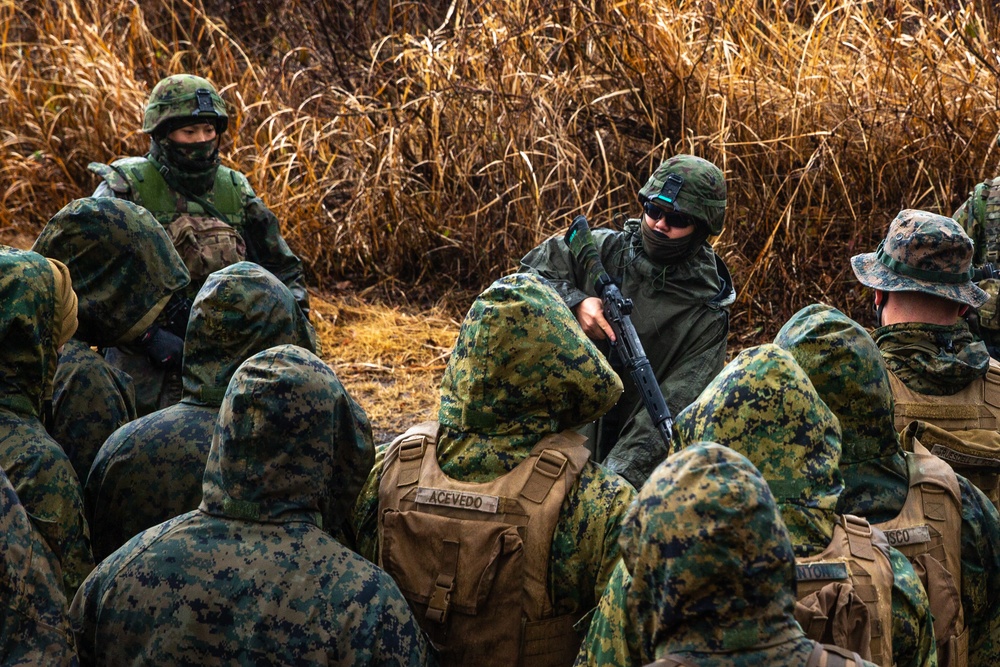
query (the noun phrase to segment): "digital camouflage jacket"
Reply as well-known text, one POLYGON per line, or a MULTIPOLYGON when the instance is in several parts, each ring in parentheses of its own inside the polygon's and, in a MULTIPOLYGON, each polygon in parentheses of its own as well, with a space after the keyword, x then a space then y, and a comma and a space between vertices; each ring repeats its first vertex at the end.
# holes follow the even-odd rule
POLYGON ((874 330, 872 336, 880 350, 887 367, 910 389, 919 393, 938 396, 955 394, 973 381, 985 376, 989 367, 989 355, 983 342, 975 339, 965 321, 960 319, 956 324, 950 326, 921 323, 901 323, 881 327, 874 330))
MULTIPOLYGON (((838 516, 836 509, 844 482, 839 468, 841 453, 841 430, 836 417, 818 395, 807 375, 797 364, 791 354, 771 343, 742 351, 703 392, 701 396, 678 416, 676 427, 677 441, 682 447, 698 441, 710 441, 729 446, 747 457, 767 480, 789 532, 796 558, 817 556, 829 545, 838 516)), ((893 627, 893 655, 897 667, 932 667, 938 663, 932 621, 924 588, 906 557, 890 547, 887 554, 894 574, 892 601, 893 627)))
MULTIPOLYGON (((598 228, 592 232, 604 267, 620 288, 623 295, 635 303, 631 318, 672 415, 676 415, 695 398, 724 365, 729 324, 729 307, 736 298, 728 269, 708 244, 704 244, 690 259, 673 266, 662 266, 651 261, 643 250, 638 220, 630 220, 622 233, 598 228)), ((623 369, 618 369, 625 377, 623 397, 603 420, 617 424, 610 429, 602 424, 598 450, 607 454, 602 463, 638 487, 667 455, 667 450, 643 405, 638 391, 623 369)), ((535 273, 546 279, 571 309, 596 292, 561 236, 550 238, 521 259, 521 270, 535 273)), ((619 364, 616 355, 611 354, 612 364, 619 364)))
POLYGON ((607 589, 576 664, 623 667, 640 666, 667 655, 677 655, 705 667, 805 666, 815 644, 804 635, 794 617, 796 577, 795 556, 786 529, 766 481, 747 459, 730 449, 711 443, 695 443, 661 463, 640 491, 622 526, 622 561, 607 589), (624 609, 625 628, 611 628, 608 611, 624 609), (609 641, 609 632, 618 631, 618 641, 609 641))
POLYGON ((2 560, 2 581, 0 587, 3 609, 0 619, 0 664, 8 666, 30 666, 39 665, 68 666, 77 664, 75 646, 67 614, 67 602, 61 579, 59 563, 35 528, 6 475, 0 469, 0 532, 4 537, 4 550, 2 560))
MULTIPOLYGON (((523 461, 541 438, 592 421, 613 405, 622 391, 621 382, 593 344, 583 335, 571 312, 564 306, 556 293, 535 275, 517 274, 496 281, 476 299, 466 316, 442 380, 439 418, 438 461, 446 476, 467 482, 486 482, 507 473, 523 461)), ((635 492, 626 480, 589 461, 564 500, 553 536, 548 573, 549 588, 555 615, 584 613, 595 605, 619 556, 617 540, 620 522, 635 492)), ((359 552, 376 563, 380 552, 377 531, 378 489, 386 446, 377 449, 375 466, 354 510, 359 552)))
POLYGON ((206 466, 201 507, 139 534, 99 565, 72 604, 70 612, 83 665, 129 665, 140 656, 146 663, 167 665, 294 664, 361 666, 431 665, 427 645, 401 593, 388 575, 336 541, 320 527, 321 508, 329 495, 333 505, 346 507, 350 499, 336 482, 351 475, 359 440, 371 437, 367 421, 355 419, 361 412, 331 369, 310 351, 284 344, 251 357, 235 373, 219 410, 219 423, 206 466))
POLYGON ((81 482, 85 483, 96 452, 111 433, 137 416, 132 379, 89 348, 104 347, 137 337, 150 325, 169 296, 189 283, 188 272, 161 227, 149 213, 127 201, 89 198, 75 200, 60 210, 47 223, 32 248, 35 252, 61 261, 68 267, 78 299, 78 332, 61 353, 55 379, 52 422, 49 431, 66 450, 81 482))
MULTIPOLYGON (((194 300, 184 345, 183 376, 184 389, 182 402, 140 418, 113 432, 98 453, 85 488, 85 497, 91 522, 95 555, 102 560, 138 532, 198 507, 202 497, 202 479, 223 394, 238 366, 252 355, 279 344, 294 344, 315 352, 314 334, 287 288, 271 274, 254 263, 241 262, 211 274, 194 300)), ((341 483, 356 496, 366 478, 375 452, 369 439, 364 450, 356 452, 356 466, 349 467, 354 477, 341 483)), ((348 516, 343 509, 338 516, 348 516)))
MULTIPOLYGON (((843 433, 843 450, 840 467, 844 476, 845 488, 838 505, 838 511, 866 517, 875 524, 895 518, 903 507, 908 489, 907 454, 900 447, 894 425, 892 392, 879 349, 863 328, 838 310, 817 303, 800 311, 779 331, 775 343, 790 351, 809 376, 819 395, 839 418, 843 433)), ((961 552, 962 580, 960 584, 963 606, 971 640, 969 655, 971 667, 1000 666, 1000 517, 992 503, 964 477, 957 475, 962 503, 961 552)))
POLYGON ((0 246, 0 303, 6 304, 0 311, 0 339, 4 342, 0 353, 0 467, 6 474, 40 534, 59 561, 63 585, 69 599, 94 566, 80 483, 63 449, 48 435, 41 420, 56 369, 57 355, 54 330, 55 282, 49 263, 37 253, 0 246))

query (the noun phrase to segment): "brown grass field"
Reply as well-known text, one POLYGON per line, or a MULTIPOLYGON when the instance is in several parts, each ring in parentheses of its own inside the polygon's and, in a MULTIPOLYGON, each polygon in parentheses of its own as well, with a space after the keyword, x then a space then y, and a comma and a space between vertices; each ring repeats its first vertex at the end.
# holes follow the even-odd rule
POLYGON ((161 76, 187 71, 207 76, 221 88, 232 115, 224 160, 243 172, 282 221, 285 237, 309 267, 324 354, 369 413, 380 435, 434 413, 437 383, 462 315, 476 292, 515 267, 523 253, 585 212, 594 226, 614 225, 617 214, 636 214, 635 192, 658 162, 676 152, 694 152, 724 167, 729 184, 728 226, 714 244, 735 275, 739 296, 733 312, 732 349, 769 339, 797 308, 825 300, 869 325, 868 297, 857 287, 846 258, 873 248, 898 210, 916 207, 950 215, 977 181, 998 174, 999 13, 992 0, 714 0, 453 0, 0 0, 0 242, 28 245, 48 218, 69 200, 91 193, 97 182, 85 164, 145 152, 148 140, 138 131, 145 97, 161 76))

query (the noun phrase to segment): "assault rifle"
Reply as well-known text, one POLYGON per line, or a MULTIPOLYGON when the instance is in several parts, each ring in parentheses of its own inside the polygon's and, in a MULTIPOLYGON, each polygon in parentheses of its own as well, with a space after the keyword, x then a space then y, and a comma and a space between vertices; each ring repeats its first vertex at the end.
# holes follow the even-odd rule
POLYGON ((630 317, 633 307, 633 301, 624 297, 619 288, 605 271, 592 236, 586 217, 580 214, 573 221, 564 239, 577 261, 585 270, 603 304, 603 314, 613 329, 616 339, 611 345, 630 374, 640 394, 644 405, 667 448, 671 447, 672 427, 673 421, 651 366, 630 317))

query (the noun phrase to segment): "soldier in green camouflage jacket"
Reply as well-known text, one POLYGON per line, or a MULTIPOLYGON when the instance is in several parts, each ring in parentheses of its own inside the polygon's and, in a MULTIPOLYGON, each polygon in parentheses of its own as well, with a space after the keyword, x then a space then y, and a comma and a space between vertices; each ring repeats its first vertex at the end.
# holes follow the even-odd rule
POLYGON ((3 608, 0 617, 0 665, 43 665, 66 666, 77 664, 75 644, 67 614, 67 601, 59 574, 60 570, 58 561, 35 528, 6 475, 0 469, 0 532, 4 537, 4 550, 1 558, 0 593, 3 608))
POLYGON ((188 271, 162 228, 146 210, 124 200, 85 198, 72 201, 51 218, 32 247, 35 252, 62 261, 68 267, 79 302, 79 326, 74 337, 61 349, 54 384, 52 419, 48 431, 64 448, 81 482, 85 483, 96 453, 110 434, 137 416, 132 379, 92 349, 136 340, 146 332, 172 295, 189 283, 188 271))
POLYGON ((306 315, 309 311, 309 300, 304 281, 302 261, 290 250, 281 233, 277 218, 258 197, 243 174, 220 164, 220 136, 228 130, 229 118, 226 104, 208 79, 188 74, 178 74, 161 79, 152 89, 144 112, 142 131, 150 137, 150 150, 145 156, 124 158, 109 165, 90 163, 89 168, 104 178, 93 196, 127 199, 149 210, 165 229, 190 270, 191 282, 183 297, 178 297, 166 312, 175 314, 180 326, 163 317, 164 330, 175 336, 172 353, 152 358, 138 350, 114 348, 108 359, 134 377, 140 416, 180 400, 179 368, 186 309, 210 273, 244 259, 261 265, 287 286, 306 315))
MULTIPOLYGON (((726 185, 722 171, 709 161, 690 155, 679 155, 662 162, 637 195, 645 210, 641 220, 627 220, 623 232, 595 228, 593 237, 605 269, 635 306, 631 318, 672 415, 676 414, 693 400, 725 364, 730 306, 736 298, 728 268, 705 240, 722 232, 726 201, 726 185)), ((625 382, 623 397, 596 428, 596 458, 638 488, 667 454, 666 447, 644 406, 638 389, 631 380, 625 382)), ((611 330, 601 311, 602 304, 584 271, 560 235, 544 242, 521 259, 521 270, 539 274, 553 286, 573 313, 586 334, 604 347, 611 330)))
POLYGON ((640 491, 623 523, 621 536, 623 567, 632 575, 622 587, 620 578, 608 586, 601 609, 610 608, 613 597, 624 607, 628 636, 636 654, 612 656, 602 630, 605 618, 599 614, 576 664, 638 666, 669 655, 685 659, 701 667, 805 667, 816 643, 806 638, 794 617, 796 576, 795 557, 789 536, 766 481, 745 457, 726 447, 711 443, 696 443, 670 457, 658 467, 640 491))
MULTIPOLYGON (((814 304, 796 313, 778 333, 775 343, 790 352, 809 376, 817 392, 839 419, 842 430, 843 449, 840 465, 845 487, 838 503, 838 512, 862 516, 877 524, 893 519, 899 514, 907 497, 909 477, 906 455, 899 443, 893 420, 893 396, 881 353, 869 334, 858 324, 836 309, 823 304, 814 304)), ((961 551, 961 594, 965 620, 970 632, 969 667, 988 667, 1000 664, 1000 516, 988 498, 960 474, 958 480, 962 504, 961 551)))
MULTIPOLYGON (((585 337, 558 295, 536 275, 516 274, 498 280, 478 297, 466 315, 442 381, 437 452, 441 470, 450 478, 468 482, 486 482, 512 471, 544 436, 581 425, 599 417, 616 402, 622 391, 621 381, 594 345, 585 337)), ((635 491, 623 478, 589 461, 563 503, 552 540, 547 580, 555 615, 584 613, 595 605, 619 556, 617 540, 620 522, 635 491)), ((375 465, 355 507, 354 518, 360 553, 376 563, 379 555, 378 491, 386 445, 377 448, 375 465)))
POLYGON ((236 370, 223 399, 204 479, 204 497, 199 509, 142 532, 100 564, 73 601, 70 612, 83 665, 117 665, 133 663, 138 657, 153 665, 253 664, 373 666, 432 665, 427 645, 401 593, 388 575, 336 541, 320 528, 322 503, 330 493, 343 506, 347 501, 336 481, 350 475, 358 440, 372 437, 366 420, 355 419, 361 413, 332 370, 312 353, 292 345, 280 345, 251 357, 236 370))
MULTIPOLYGON (((67 597, 71 597, 94 566, 80 483, 63 449, 47 433, 42 420, 48 408, 58 356, 56 351, 73 334, 73 330, 63 330, 57 318, 61 305, 53 264, 37 253, 0 246, 0 321, 0 420, 0 469, 4 470, 37 529, 58 560, 67 597)), ((64 276, 58 281, 68 286, 69 274, 63 265, 64 276)))
MULTIPOLYGON (((789 533, 797 559, 820 555, 830 543, 838 519, 836 508, 843 484, 839 466, 841 442, 838 422, 789 353, 774 345, 765 345, 742 351, 704 390, 699 398, 677 417, 675 436, 680 447, 702 441, 717 442, 744 454, 761 472, 770 485, 789 533)), ((888 550, 894 576, 892 602, 894 659, 897 667, 934 667, 937 663, 933 629, 926 594, 909 561, 896 550, 888 550)), ((606 594, 590 632, 594 637, 587 645, 602 647, 585 665, 640 664, 614 661, 626 655, 637 656, 637 648, 625 632, 625 612, 619 596, 606 594)), ((629 572, 617 572, 610 585, 623 588, 628 586, 629 572)))
MULTIPOLYGON (((252 355, 279 344, 294 344, 315 352, 314 330, 308 326, 290 291, 269 272, 250 262, 241 262, 211 274, 194 300, 184 345, 183 377, 184 391, 181 402, 135 420, 112 433, 98 453, 84 490, 91 524, 94 553, 100 561, 140 531, 197 508, 202 498, 202 479, 223 394, 238 366, 252 355)), ((365 450, 357 452, 357 464, 347 467, 355 473, 351 503, 367 477, 373 461, 373 445, 367 441, 365 450)), ((340 510, 339 517, 347 517, 347 510, 340 510)))

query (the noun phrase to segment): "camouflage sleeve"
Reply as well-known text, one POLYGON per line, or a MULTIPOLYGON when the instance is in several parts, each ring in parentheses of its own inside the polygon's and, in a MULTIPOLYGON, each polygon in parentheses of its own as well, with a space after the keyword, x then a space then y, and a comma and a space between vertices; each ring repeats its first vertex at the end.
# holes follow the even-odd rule
POLYGON ((69 618, 72 626, 81 665, 92 665, 97 664, 97 621, 100 603, 103 593, 103 580, 101 576, 102 569, 98 567, 84 582, 72 600, 69 609, 69 618))
POLYGON ((1000 665, 1000 515, 995 507, 983 493, 962 476, 958 476, 962 499, 961 565, 962 569, 961 594, 966 623, 969 629, 969 667, 984 667, 1000 665))
POLYGON ((268 270, 289 288, 303 312, 308 315, 309 311, 309 297, 305 284, 302 261, 291 251, 281 233, 279 223, 275 215, 263 202, 259 197, 253 197, 245 204, 245 233, 248 258, 268 270))
POLYGON ((360 631, 355 633, 355 637, 371 642, 371 660, 370 665, 380 667, 395 667, 403 665, 417 667, 434 667, 437 663, 429 642, 415 619, 407 602, 390 576, 379 569, 382 579, 379 586, 383 603, 379 609, 372 606, 368 607, 369 632, 360 631))
POLYGON ((889 558, 894 576, 892 595, 892 638, 895 667, 937 667, 937 653, 933 627, 933 621, 929 608, 929 603, 922 584, 906 557, 895 548, 889 547, 889 558))
POLYGON ((38 440, 21 442, 14 457, 4 457, 4 467, 21 501, 39 532, 60 563, 67 599, 71 599, 94 566, 88 525, 85 518, 81 485, 66 454, 53 441, 38 440))
MULTIPOLYGON (((660 378, 660 387, 671 414, 674 418, 700 395, 704 389, 725 365, 728 330, 728 312, 705 309, 701 326, 690 327, 683 333, 689 342, 677 348, 684 351, 681 359, 671 364, 666 375, 660 378)), ((640 488, 656 467, 665 459, 669 452, 644 405, 639 400, 632 415, 622 430, 619 438, 603 462, 605 466, 624 477, 636 488, 640 488)))
POLYGON ((374 464, 366 482, 358 496, 352 514, 351 526, 356 536, 356 552, 373 563, 378 563, 380 547, 378 531, 378 496, 381 473, 388 444, 383 444, 376 447, 374 464))
POLYGON ((630 636, 634 634, 630 626, 626 603, 626 595, 631 582, 631 578, 623 562, 619 559, 595 612, 575 663, 573 667, 622 667, 638 665, 638 645, 630 636))
POLYGON ((621 521, 636 493, 627 481, 592 462, 588 462, 577 482, 566 496, 554 533, 550 551, 549 580, 556 614, 585 612, 593 608, 602 594, 620 556, 618 539, 621 521))

